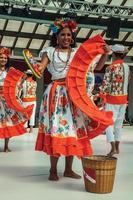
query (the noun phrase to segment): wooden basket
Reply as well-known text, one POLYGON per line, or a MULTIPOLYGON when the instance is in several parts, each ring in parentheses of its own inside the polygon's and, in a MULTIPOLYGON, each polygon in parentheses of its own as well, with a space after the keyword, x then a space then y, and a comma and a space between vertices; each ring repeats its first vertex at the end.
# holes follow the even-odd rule
POLYGON ((108 193, 112 192, 113 188, 115 175, 117 160, 117 158, 100 155, 94 155, 94 156, 82 158, 82 162, 84 179, 85 187, 86 191, 94 193, 108 193))

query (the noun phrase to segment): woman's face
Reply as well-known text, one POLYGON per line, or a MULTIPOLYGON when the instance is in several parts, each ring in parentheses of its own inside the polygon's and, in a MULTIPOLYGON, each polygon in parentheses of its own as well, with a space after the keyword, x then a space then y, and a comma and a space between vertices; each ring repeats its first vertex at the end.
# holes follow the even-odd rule
POLYGON ((61 31, 58 36, 57 39, 58 45, 62 48, 69 48, 71 44, 72 40, 72 34, 69 28, 65 28, 62 30, 61 31))
POLYGON ((4 54, 0 54, 0 67, 4 67, 6 65, 7 61, 7 56, 4 54))

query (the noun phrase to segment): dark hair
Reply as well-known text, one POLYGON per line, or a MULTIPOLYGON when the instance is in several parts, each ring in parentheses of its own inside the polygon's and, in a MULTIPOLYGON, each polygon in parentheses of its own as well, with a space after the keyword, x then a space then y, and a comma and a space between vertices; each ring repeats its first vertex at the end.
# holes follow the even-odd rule
POLYGON ((33 80, 36 81, 36 78, 34 74, 27 74, 27 77, 32 77, 33 80))
MULTIPOLYGON (((60 32, 65 28, 67 28, 65 27, 64 28, 60 28, 57 32, 58 33, 53 33, 53 35, 51 37, 50 46, 54 47, 58 46, 57 42, 57 38, 60 32)), ((72 34, 73 43, 69 46, 71 46, 73 48, 77 46, 76 43, 76 36, 74 31, 73 33, 69 27, 67 27, 68 28, 69 28, 72 34)))
POLYGON ((34 74, 29 74, 27 73, 28 78, 29 77, 32 77, 33 75, 34 74))
POLYGON ((5 66, 6 71, 8 71, 10 67, 10 60, 8 56, 7 58, 7 62, 5 66))
POLYGON ((118 58, 123 59, 126 55, 126 53, 121 53, 113 52, 113 53, 117 59, 118 58))

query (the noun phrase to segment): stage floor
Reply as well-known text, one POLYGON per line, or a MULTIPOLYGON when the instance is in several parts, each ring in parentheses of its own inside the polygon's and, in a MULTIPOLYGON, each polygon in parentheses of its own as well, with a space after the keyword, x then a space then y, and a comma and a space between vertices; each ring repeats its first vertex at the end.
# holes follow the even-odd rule
MULTIPOLYGON (((0 199, 3 200, 38 200, 36 199, 51 200, 55 199, 61 200, 65 200, 69 199, 73 200, 126 200, 124 199, 133 200, 133 126, 124 126, 123 131, 123 135, 121 144, 120 149, 121 151, 118 157, 118 161, 117 165, 115 181, 113 191, 112 193, 104 194, 98 194, 90 193, 85 191, 83 178, 79 180, 72 179, 63 177, 62 175, 64 168, 64 157, 61 157, 58 164, 58 169, 60 180, 57 182, 52 182, 48 180, 49 168, 49 156, 48 156, 41 152, 35 152, 34 150, 35 142, 37 134, 37 129, 34 129, 34 133, 25 135, 18 137, 12 138, 10 141, 10 147, 13 152, 7 153, 3 153, 2 150, 3 144, 3 140, 0 140, 0 199)), ((94 150, 94 154, 106 154, 109 150, 109 144, 107 144, 105 135, 101 135, 92 141, 93 148, 94 150)), ((73 169, 82 176, 82 170, 81 161, 75 157, 73 167, 73 169)))

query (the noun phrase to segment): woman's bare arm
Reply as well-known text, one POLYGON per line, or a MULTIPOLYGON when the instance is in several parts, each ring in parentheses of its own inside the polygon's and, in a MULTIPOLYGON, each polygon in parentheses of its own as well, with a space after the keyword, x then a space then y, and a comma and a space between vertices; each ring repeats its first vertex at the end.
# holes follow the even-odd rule
POLYGON ((102 55, 98 63, 97 64, 95 69, 99 71, 103 68, 106 61, 107 61, 108 55, 111 51, 110 47, 107 45, 104 46, 105 54, 102 55))
POLYGON ((106 61, 107 61, 108 55, 107 54, 103 54, 100 59, 98 63, 97 64, 95 69, 99 71, 103 68, 106 61))
POLYGON ((46 51, 44 54, 43 52, 42 58, 40 63, 38 63, 39 67, 38 68, 42 75, 43 73, 50 61, 48 57, 46 51))

